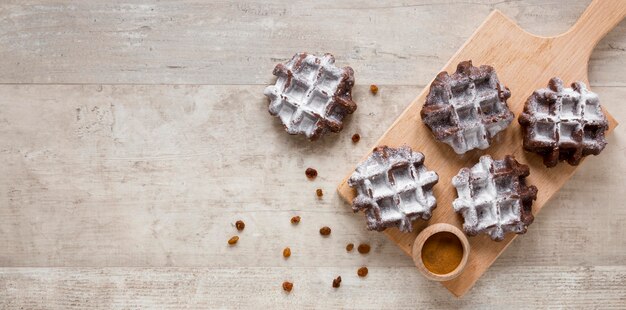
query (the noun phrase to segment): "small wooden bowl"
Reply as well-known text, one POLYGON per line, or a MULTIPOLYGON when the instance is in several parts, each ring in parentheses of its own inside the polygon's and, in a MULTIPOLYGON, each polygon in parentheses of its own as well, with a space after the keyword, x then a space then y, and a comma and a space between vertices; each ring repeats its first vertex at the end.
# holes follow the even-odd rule
POLYGON ((412 256, 415 264, 422 274, 428 279, 436 281, 446 281, 454 279, 462 273, 467 263, 470 250, 469 242, 465 234, 459 229, 451 224, 443 223, 437 223, 424 229, 416 238, 412 248, 412 256), (434 273, 425 266, 422 259, 422 250, 427 240, 434 235, 443 232, 449 232, 456 236, 459 240, 462 246, 463 252, 461 260, 458 266, 452 271, 446 274, 442 274, 434 273))

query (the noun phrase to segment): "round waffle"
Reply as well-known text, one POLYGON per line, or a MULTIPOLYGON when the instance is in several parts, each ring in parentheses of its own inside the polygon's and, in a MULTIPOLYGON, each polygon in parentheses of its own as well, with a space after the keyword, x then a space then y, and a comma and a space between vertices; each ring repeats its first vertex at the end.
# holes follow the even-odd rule
POLYGON ((353 209, 355 213, 362 209, 365 213, 367 220, 367 229, 381 231, 389 227, 396 227, 405 232, 412 232, 412 222, 420 218, 426 220, 430 219, 433 210, 436 206, 436 200, 431 189, 438 181, 438 175, 424 166, 424 157, 422 153, 413 151, 410 147, 392 148, 385 146, 381 146, 374 149, 372 153, 365 161, 358 165, 355 171, 348 180, 348 185, 356 189, 357 195, 353 201, 353 209))
POLYGON ((464 219, 463 229, 468 235, 472 236, 482 233, 486 233, 494 240, 499 241, 503 240, 506 233, 511 232, 522 234, 526 232, 527 228, 534 220, 531 210, 533 200, 536 200, 537 190, 536 186, 527 186, 524 179, 530 174, 529 167, 516 161, 514 157, 509 155, 502 160, 494 160, 488 155, 480 157, 479 162, 471 168, 463 168, 452 180, 452 184, 457 188, 458 198, 453 201, 454 210, 462 215, 464 219))
POLYGON ((527 100, 524 109, 518 120, 522 127, 524 150, 542 155, 546 167, 553 167, 560 161, 566 161, 571 165, 578 165, 583 157, 591 154, 598 155, 606 145, 605 133, 608 129, 608 121, 602 110, 597 94, 588 90, 583 82, 574 82, 570 88, 564 88, 562 80, 556 77, 550 80, 548 88, 536 90, 527 100))
POLYGON ((343 126, 342 122, 345 116, 354 112, 358 106, 352 101, 351 90, 354 84, 354 77, 352 68, 348 67, 340 68, 334 65, 335 59, 330 53, 320 57, 304 53, 298 53, 285 64, 278 64, 272 73, 277 77, 275 85, 268 86, 263 93, 270 99, 269 110, 270 114, 279 118, 289 134, 302 134, 311 140, 316 140, 328 132, 339 132, 343 126))
POLYGON ((424 122, 433 133, 436 139, 450 145, 458 155, 473 149, 485 149, 489 147, 492 139, 496 134, 507 128, 514 118, 506 103, 511 94, 507 88, 499 82, 495 70, 490 66, 483 65, 475 68, 470 61, 465 61, 458 64, 456 72, 451 75, 444 71, 438 74, 432 83, 424 105, 421 111, 421 116, 424 122))

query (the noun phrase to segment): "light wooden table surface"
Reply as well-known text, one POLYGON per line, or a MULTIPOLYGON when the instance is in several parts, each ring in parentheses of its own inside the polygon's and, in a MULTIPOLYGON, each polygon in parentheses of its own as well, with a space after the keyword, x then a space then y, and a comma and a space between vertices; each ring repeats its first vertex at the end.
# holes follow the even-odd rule
MULTIPOLYGON (((569 29, 589 1, 475 1, 469 2, 387 1, 244 2, 162 1, 83 1, 76 3, 13 1, 0 3, 0 309, 77 308, 413 308, 483 308, 508 307, 625 308, 626 302, 626 125, 619 125, 601 156, 588 159, 573 178, 540 213, 526 235, 518 238, 466 296, 458 300, 439 284, 428 281, 418 273, 412 261, 381 234, 364 230, 363 216, 354 214, 335 194, 336 185, 493 9, 499 9, 532 33, 552 36, 569 29), (286 134, 277 120, 268 115, 263 88, 273 81, 272 66, 291 57, 296 51, 332 52, 340 64, 354 67, 357 85, 353 96, 360 108, 349 118, 343 132, 314 143, 286 134), (226 241, 236 233, 233 223, 240 218, 247 224, 236 247, 228 247, 226 241), (347 253, 344 248, 349 243, 369 242, 373 248, 370 254, 347 253), (303 171, 310 166, 320 171, 316 181, 307 181, 303 171), (287 296, 280 287, 284 280, 294 281, 294 290, 287 296), (317 230, 326 225, 333 229, 330 238, 321 238, 317 230), (368 278, 357 278, 356 271, 361 266, 369 266, 368 278), (285 261, 280 254, 285 246, 292 247, 292 257, 285 261), (336 290, 331 287, 332 278, 342 275, 342 286, 336 290), (367 93, 372 82, 380 86, 378 97, 367 93), (303 217, 299 226, 292 226, 288 220, 295 215, 303 217), (316 187, 326 191, 321 201, 314 196, 316 187), (360 132, 362 141, 353 145, 350 136, 360 132)), ((626 25, 624 21, 597 45, 589 65, 591 86, 618 121, 626 124, 626 25)))

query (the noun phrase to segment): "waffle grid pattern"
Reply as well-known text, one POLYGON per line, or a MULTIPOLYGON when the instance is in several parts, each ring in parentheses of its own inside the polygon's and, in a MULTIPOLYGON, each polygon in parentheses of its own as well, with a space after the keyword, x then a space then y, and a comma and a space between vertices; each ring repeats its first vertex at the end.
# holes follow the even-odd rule
POLYGON ((563 81, 558 78, 553 78, 549 83, 549 88, 537 90, 529 97, 525 105, 524 111, 520 116, 519 121, 523 128, 524 138, 524 148, 528 151, 535 152, 543 156, 545 165, 549 167, 555 166, 559 160, 566 160, 572 165, 577 165, 583 157, 591 154, 596 155, 602 151, 606 144, 604 134, 608 127, 608 121, 601 108, 597 94, 587 90, 585 84, 581 82, 572 83, 572 88, 563 88, 563 81))
POLYGON ((433 82, 421 113, 425 123, 433 132, 437 139, 451 146, 458 155, 476 148, 483 149, 489 148, 491 139, 499 132, 505 129, 514 119, 505 101, 510 97, 510 91, 499 83, 495 70, 489 66, 473 67, 470 60, 459 64, 455 73, 449 76, 447 72, 441 72, 433 82))
POLYGON ((267 87, 263 93, 270 99, 269 110, 270 114, 279 118, 289 134, 304 134, 307 138, 314 140, 320 137, 328 131, 337 132, 342 129, 342 122, 345 115, 354 112, 356 106, 351 97, 351 90, 354 83, 353 70, 349 67, 339 68, 334 65, 335 59, 330 53, 320 57, 300 52, 285 64, 278 64, 275 68, 273 74, 277 76, 276 84, 267 87))
POLYGON ((533 218, 531 210, 532 200, 536 199, 537 190, 535 186, 526 187, 524 178, 530 174, 528 166, 519 164, 512 156, 508 156, 503 160, 493 160, 490 156, 486 155, 481 157, 478 163, 470 169, 465 167, 453 178, 452 183, 457 189, 458 197, 453 203, 454 210, 462 215, 464 219, 463 227, 468 235, 476 235, 485 232, 494 240, 499 241, 504 239, 505 233, 512 232, 519 234, 525 233, 528 225, 532 224, 533 218))
POLYGON ((348 181, 349 186, 356 188, 357 194, 353 201, 353 207, 354 213, 362 210, 366 213, 368 229, 381 231, 389 227, 396 227, 405 232, 412 232, 412 223, 419 218, 426 220, 430 219, 433 210, 436 206, 436 200, 432 192, 432 188, 438 181, 438 176, 435 172, 427 170, 423 164, 424 160, 424 155, 405 146, 397 149, 385 146, 376 148, 366 161, 359 165, 348 181))

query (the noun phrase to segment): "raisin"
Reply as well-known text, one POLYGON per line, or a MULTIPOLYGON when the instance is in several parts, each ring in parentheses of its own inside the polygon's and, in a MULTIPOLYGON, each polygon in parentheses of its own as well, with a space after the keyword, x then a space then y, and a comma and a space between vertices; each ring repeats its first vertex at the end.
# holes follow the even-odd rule
POLYGON ((291 253, 291 251, 289 247, 286 247, 283 251, 283 257, 287 258, 290 257, 291 253))
POLYGON ((357 133, 355 133, 352 137, 352 139, 351 137, 353 143, 356 143, 360 141, 360 135, 357 133))
POLYGON ((317 197, 322 197, 323 195, 323 190, 319 188, 317 190, 316 188, 316 193, 317 197))
POLYGON ((360 244, 357 249, 359 253, 364 254, 365 254, 369 253, 371 248, 370 247, 368 244, 360 244))
POLYGON ((283 282, 282 286, 284 291, 289 292, 291 292, 293 288, 293 283, 286 281, 284 282, 283 282))
POLYGON ((321 235, 326 236, 330 235, 331 231, 331 229, 329 227, 325 226, 321 228, 319 232, 320 232, 321 235))
POLYGON ((354 246, 354 244, 353 243, 349 243, 348 245, 347 243, 346 250, 346 251, 351 252, 353 250, 354 246))
POLYGON ((368 272, 368 268, 364 266, 364 267, 359 268, 357 272, 357 273, 359 277, 363 277, 367 276, 368 272))
POLYGON ((370 86, 370 90, 373 95, 376 95, 378 91, 379 90, 377 85, 373 84, 370 86))
POLYGON ((300 216, 295 216, 291 218, 291 223, 294 224, 298 224, 300 222, 301 218, 300 216))
POLYGON ((305 172, 307 178, 312 179, 316 178, 316 177, 318 174, 316 169, 311 168, 307 168, 305 172))
POLYGON ((239 236, 235 236, 231 237, 228 241, 229 246, 230 245, 233 245, 237 243, 239 239, 239 236))
POLYGON ((335 279, 333 279, 332 286, 333 288, 337 288, 340 287, 341 281, 342 281, 341 276, 339 276, 335 279))
POLYGON ((243 221, 239 220, 237 221, 236 221, 235 225, 237 230, 240 231, 244 230, 245 226, 245 223, 243 221))

